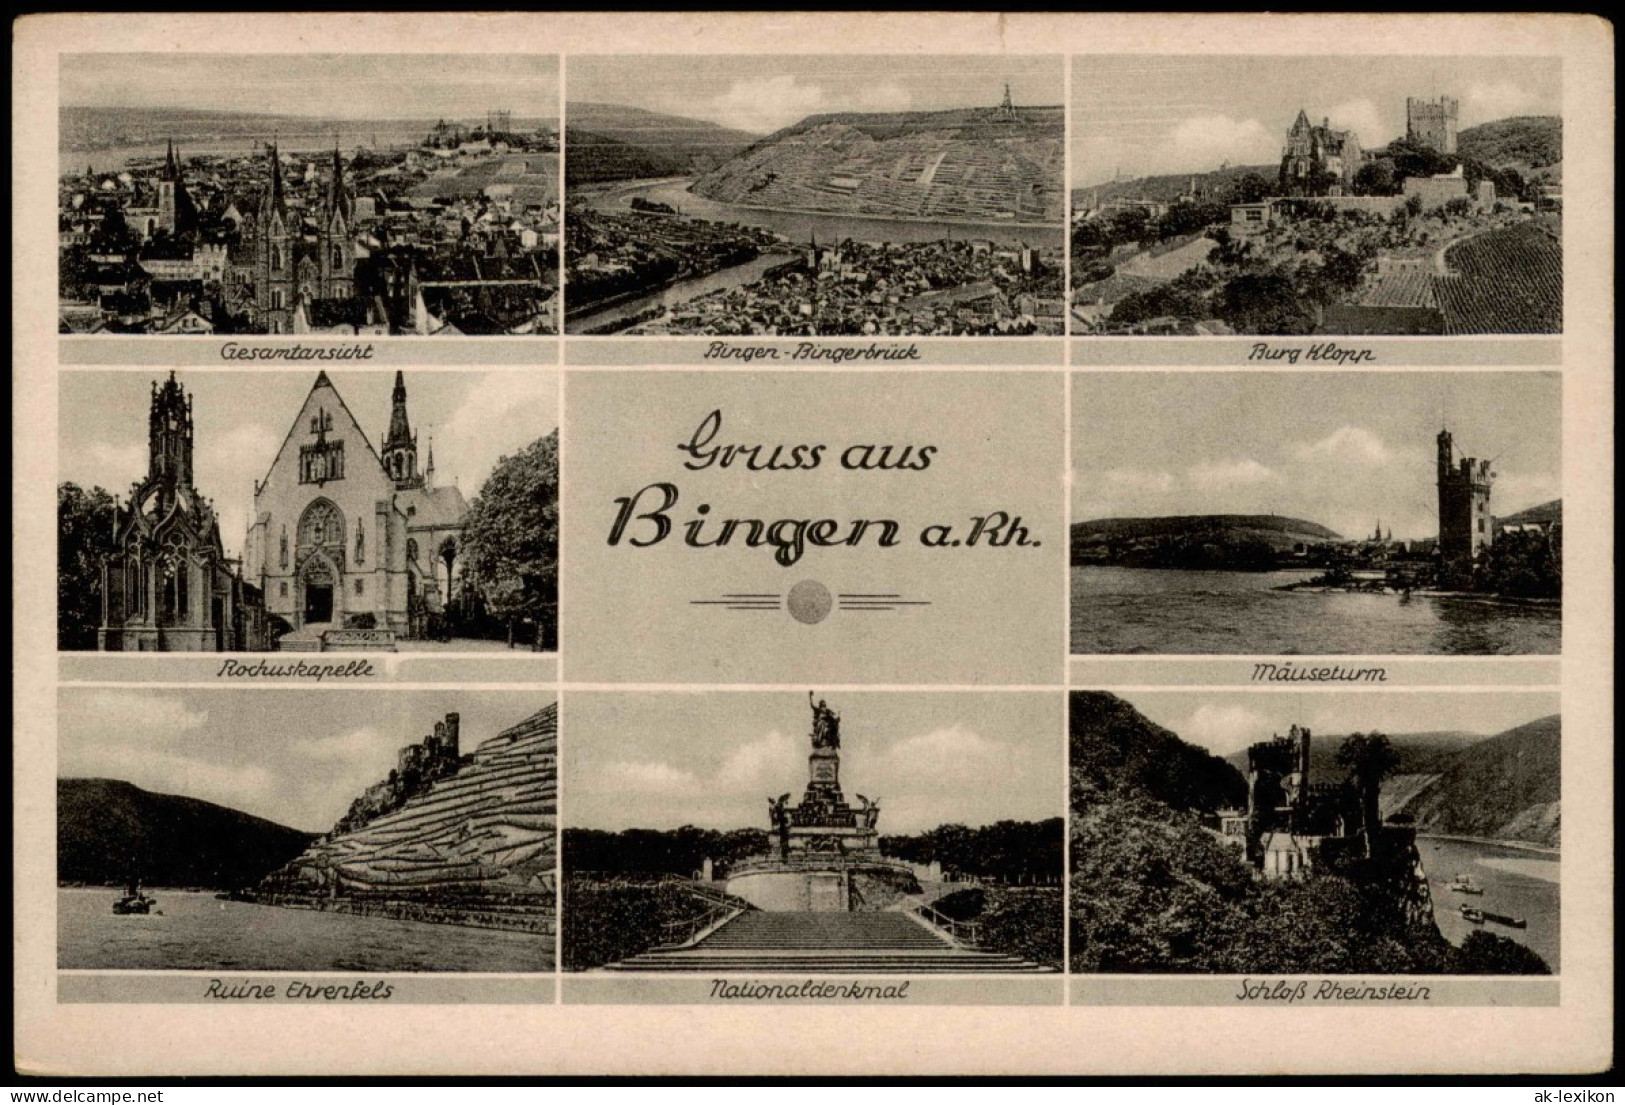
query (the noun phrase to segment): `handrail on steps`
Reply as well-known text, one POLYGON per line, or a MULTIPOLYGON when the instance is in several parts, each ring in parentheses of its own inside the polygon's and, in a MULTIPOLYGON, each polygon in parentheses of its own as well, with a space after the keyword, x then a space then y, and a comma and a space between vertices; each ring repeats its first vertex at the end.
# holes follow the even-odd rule
POLYGON ((912 911, 929 925, 947 933, 955 943, 973 947, 980 945, 980 922, 957 920, 945 914, 928 904, 922 903, 912 907, 912 911))

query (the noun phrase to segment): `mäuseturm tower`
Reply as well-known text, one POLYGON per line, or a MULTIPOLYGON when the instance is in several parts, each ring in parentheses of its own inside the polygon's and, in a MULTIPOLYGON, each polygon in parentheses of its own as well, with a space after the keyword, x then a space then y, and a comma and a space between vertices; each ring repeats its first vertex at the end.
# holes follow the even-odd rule
POLYGON ((1450 97, 1441 97, 1435 101, 1407 97, 1407 138, 1411 143, 1427 147, 1441 154, 1456 154, 1459 101, 1450 97))
POLYGON ((1456 462, 1452 436, 1448 430, 1442 428, 1437 437, 1437 460, 1439 516, 1440 585, 1448 589, 1458 589, 1470 583, 1473 565, 1478 555, 1491 544, 1493 537, 1490 497, 1494 476, 1489 461, 1463 456, 1456 462))

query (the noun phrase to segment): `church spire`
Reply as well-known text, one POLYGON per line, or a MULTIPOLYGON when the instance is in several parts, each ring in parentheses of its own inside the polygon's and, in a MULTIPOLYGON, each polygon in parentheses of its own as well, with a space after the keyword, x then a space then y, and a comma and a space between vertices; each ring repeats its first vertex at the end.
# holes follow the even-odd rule
POLYGON ((416 442, 410 430, 407 408, 407 393, 402 372, 397 369, 392 395, 392 411, 389 431, 384 446, 386 450, 402 445, 412 445, 416 442))
POLYGON ((268 148, 271 165, 271 177, 262 213, 266 217, 274 214, 286 215, 285 192, 282 178, 279 148, 274 140, 268 148))
POLYGON ((403 373, 397 370, 392 396, 392 411, 389 429, 382 449, 382 459, 386 472, 399 488, 422 485, 422 480, 418 473, 415 435, 411 431, 407 409, 407 395, 403 373))

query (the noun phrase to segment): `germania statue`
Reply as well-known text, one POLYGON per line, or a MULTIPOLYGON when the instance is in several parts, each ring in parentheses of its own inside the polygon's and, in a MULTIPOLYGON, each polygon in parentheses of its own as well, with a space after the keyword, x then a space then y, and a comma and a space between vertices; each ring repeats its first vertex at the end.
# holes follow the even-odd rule
POLYGON ((836 749, 840 748, 840 737, 839 733, 840 715, 828 706, 826 701, 821 699, 814 702, 813 692, 809 691, 809 702, 813 715, 813 725, 811 734, 812 746, 816 749, 830 748, 836 749))

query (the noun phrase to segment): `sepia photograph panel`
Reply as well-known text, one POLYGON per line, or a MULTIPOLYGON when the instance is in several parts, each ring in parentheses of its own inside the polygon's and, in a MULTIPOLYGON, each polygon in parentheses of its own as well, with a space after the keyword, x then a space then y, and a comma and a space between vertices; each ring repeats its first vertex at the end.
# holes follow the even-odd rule
POLYGON ((1559 971, 1561 726, 1556 692, 1076 692, 1070 696, 1071 852, 1070 967, 1076 974, 1381 975, 1545 976, 1559 971))
POLYGON ((58 967, 78 970, 432 972, 551 972, 556 959, 557 707, 549 693, 452 690, 378 693, 340 689, 309 693, 270 690, 63 688, 59 693, 57 811, 58 967))
POLYGON ((558 542, 558 378, 550 372, 239 372, 199 370, 157 378, 137 371, 74 371, 61 374, 58 438, 58 648, 63 651, 265 653, 556 650, 558 542))
POLYGON ((564 970, 662 974, 1026 975, 1062 969, 1061 695, 1021 693, 814 692, 572 693, 566 706, 573 737, 566 750, 567 824, 564 831, 564 970))
POLYGON ((1405 372, 1360 373, 1154 372, 1076 374, 1073 383, 1071 641, 1074 654, 1373 655, 1557 655, 1562 635, 1561 376, 1544 372, 1405 372))
POLYGON ((1429 336, 1558 334, 1563 330, 1561 61, 1553 56, 1180 56, 1074 57, 1072 79, 1070 316, 1073 335, 1195 337, 1242 335, 1429 336))
POLYGON ((573 334, 817 336, 1062 335, 1065 126, 1061 57, 788 56, 571 57, 567 77, 566 331, 573 334))
POLYGON ((559 165, 558 58, 544 55, 325 54, 67 54, 60 63, 59 333, 130 335, 474 336, 558 333, 559 165))

